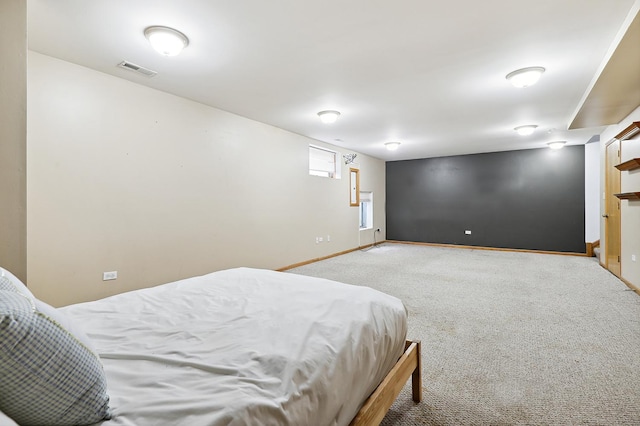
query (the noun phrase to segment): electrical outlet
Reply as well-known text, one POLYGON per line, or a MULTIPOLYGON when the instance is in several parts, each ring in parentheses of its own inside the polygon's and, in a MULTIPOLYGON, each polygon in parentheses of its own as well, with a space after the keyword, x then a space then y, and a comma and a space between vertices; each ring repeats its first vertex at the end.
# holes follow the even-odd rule
POLYGON ((112 280, 118 279, 117 278, 117 271, 111 271, 109 272, 103 272, 103 281, 112 280))
POLYGON ((321 242, 323 242, 323 237, 318 237, 318 241, 321 242))
POLYGON ((330 242, 330 235, 327 235, 326 241, 329 242, 330 242))
POLYGON ((472 233, 472 231, 470 230, 465 230, 465 234, 467 235, 471 235, 472 233))
POLYGON ((636 255, 634 254, 631 255, 631 259, 634 263, 636 260, 636 255))

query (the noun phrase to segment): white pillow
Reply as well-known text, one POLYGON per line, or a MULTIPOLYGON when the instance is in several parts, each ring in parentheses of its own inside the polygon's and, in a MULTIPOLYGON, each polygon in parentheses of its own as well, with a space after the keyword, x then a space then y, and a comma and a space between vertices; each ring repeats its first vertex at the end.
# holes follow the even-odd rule
POLYGON ((21 425, 86 425, 110 418, 109 398, 106 392, 106 380, 100 360, 91 349, 61 324, 66 321, 63 315, 44 303, 30 298, 15 288, 11 290, 0 290, 0 410, 21 425))
POLYGON ((35 298, 35 309, 49 318, 49 320, 58 324, 62 328, 69 332, 72 337, 76 339, 90 350, 97 355, 97 352, 91 340, 86 336, 84 332, 78 324, 74 322, 67 316, 55 308, 35 298))
POLYGON ((18 423, 15 422, 8 417, 10 416, 8 416, 1 411, 0 412, 0 426, 19 426, 18 423))
POLYGON ((3 413, 0 410, 0 426, 20 426, 3 413))

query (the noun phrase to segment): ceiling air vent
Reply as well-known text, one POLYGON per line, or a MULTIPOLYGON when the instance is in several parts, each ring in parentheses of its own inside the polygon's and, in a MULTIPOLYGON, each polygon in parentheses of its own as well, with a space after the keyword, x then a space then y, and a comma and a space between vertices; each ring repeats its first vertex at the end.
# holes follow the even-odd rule
POLYGON ((148 77, 152 77, 156 75, 158 73, 157 72, 140 66, 127 61, 123 61, 117 65, 120 66, 118 67, 125 69, 133 71, 144 75, 148 77))

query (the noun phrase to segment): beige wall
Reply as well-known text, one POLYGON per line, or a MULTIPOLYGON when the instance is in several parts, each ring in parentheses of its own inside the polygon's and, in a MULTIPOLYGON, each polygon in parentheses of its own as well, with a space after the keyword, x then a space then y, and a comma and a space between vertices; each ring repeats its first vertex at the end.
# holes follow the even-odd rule
POLYGON ((27 273, 26 234, 26 107, 27 98, 26 63, 27 48, 26 0, 1 0, 0 5, 0 51, 2 55, 0 62, 0 237, 0 266, 10 270, 25 282, 27 273))
POLYGON ((599 172, 600 168, 600 145, 596 142, 585 144, 585 242, 594 242, 600 239, 600 205, 601 193, 599 172))
MULTIPOLYGON (((359 246, 365 246, 385 239, 386 217, 385 205, 386 205, 385 191, 386 185, 386 167, 384 162, 374 158, 358 154, 356 160, 357 166, 360 170, 360 191, 373 192, 373 228, 359 231, 359 246), (374 238, 374 233, 377 228, 380 228, 381 232, 375 234, 375 241, 374 238)), ((359 210, 355 206, 351 209, 359 210)), ((351 166, 346 166, 347 169, 351 166)))
MULTIPOLYGON (((622 200, 620 204, 621 214, 621 274, 623 278, 635 286, 640 288, 640 237, 640 201, 622 200), (636 261, 632 261, 632 255, 635 255, 636 261)), ((640 121, 640 106, 617 125, 609 126, 601 135, 601 187, 603 192, 605 187, 604 179, 605 175, 605 152, 606 144, 633 122, 640 121)), ((626 140, 621 143, 621 162, 627 161, 632 158, 640 158, 640 134, 632 139, 626 140)), ((621 192, 640 191, 640 170, 628 172, 621 172, 621 192)), ((601 248, 603 255, 600 259, 605 259, 606 242, 605 242, 606 234, 604 230, 604 219, 601 219, 601 248)), ((601 203, 601 213, 604 213, 605 203, 601 203)))
MULTIPOLYGON (((28 262, 29 284, 35 294, 56 307, 231 267, 244 266, 274 269, 358 247, 361 237, 358 228, 358 208, 349 207, 348 166, 343 166, 343 179, 335 180, 308 175, 308 145, 322 143, 283 130, 30 51, 28 87, 28 262), (102 272, 118 270, 118 280, 102 282, 102 272), (331 235, 331 241, 316 244, 315 237, 331 235)), ((375 191, 375 226, 383 229, 379 238, 384 238, 384 162, 359 154, 362 189, 375 191)), ((365 232, 363 246, 374 238, 365 232)))

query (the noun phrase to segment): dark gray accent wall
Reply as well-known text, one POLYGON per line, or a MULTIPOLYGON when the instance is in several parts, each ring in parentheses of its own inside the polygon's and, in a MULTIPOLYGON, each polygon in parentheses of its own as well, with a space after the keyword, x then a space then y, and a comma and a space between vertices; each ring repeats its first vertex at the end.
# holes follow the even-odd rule
POLYGON ((390 162, 386 162, 386 201, 387 239, 391 240, 568 252, 585 252, 584 230, 585 226, 585 184, 584 146, 569 146, 560 150, 538 149, 490 153, 390 162), (466 235, 464 230, 470 230, 472 235, 466 235))

